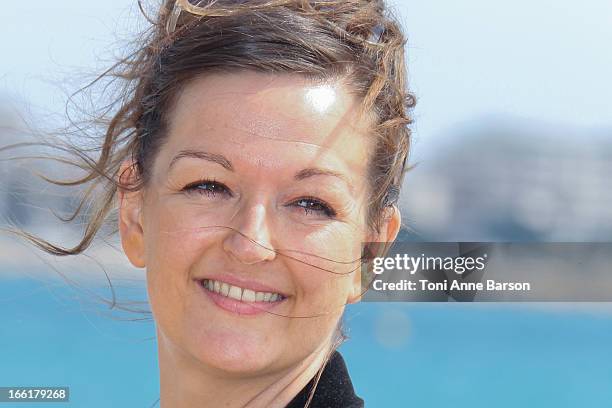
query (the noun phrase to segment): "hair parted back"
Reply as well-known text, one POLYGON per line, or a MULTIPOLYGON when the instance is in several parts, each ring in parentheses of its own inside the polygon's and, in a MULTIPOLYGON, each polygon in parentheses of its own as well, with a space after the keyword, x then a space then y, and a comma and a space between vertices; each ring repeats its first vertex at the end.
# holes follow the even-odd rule
POLYGON ((97 78, 90 86, 105 79, 120 83, 119 94, 95 121, 105 124, 104 134, 93 149, 81 149, 71 144, 61 149, 74 155, 73 164, 85 172, 81 177, 70 181, 48 180, 54 184, 70 186, 86 185, 80 204, 67 222, 74 220, 87 208, 87 222, 81 241, 72 248, 64 248, 25 232, 23 236, 45 251, 55 255, 76 255, 87 249, 100 229, 115 210, 118 189, 133 191, 146 187, 156 154, 164 141, 168 116, 181 90, 194 79, 208 73, 228 73, 248 70, 267 73, 294 74, 317 80, 341 80, 361 99, 363 112, 372 112, 375 120, 371 134, 376 140, 369 171, 370 195, 368 223, 371 228, 378 229, 386 207, 396 204, 406 167, 410 143, 410 110, 415 106, 415 97, 408 91, 404 57, 405 38, 398 23, 386 8, 383 0, 270 0, 208 0, 199 2, 199 6, 206 5, 209 14, 200 16, 184 11, 180 14, 175 29, 169 32, 167 26, 175 5, 175 0, 164 0, 155 19, 148 19, 151 25, 135 42, 136 49, 97 78), (124 183, 119 173, 122 162, 132 159, 137 182, 124 183))

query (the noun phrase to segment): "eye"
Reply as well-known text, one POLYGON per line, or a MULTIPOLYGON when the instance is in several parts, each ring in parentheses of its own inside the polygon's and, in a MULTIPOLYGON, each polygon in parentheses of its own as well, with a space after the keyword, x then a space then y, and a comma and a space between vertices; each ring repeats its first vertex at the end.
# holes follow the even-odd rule
POLYGON ((182 192, 191 193, 202 194, 207 196, 213 198, 219 194, 224 194, 230 196, 232 195, 229 189, 223 184, 213 180, 201 180, 196 182, 189 184, 182 188, 182 192))
POLYGON ((305 197, 297 200, 292 204, 303 209, 306 215, 307 215, 313 212, 331 218, 335 217, 336 213, 329 205, 322 201, 318 199, 311 197, 305 197))

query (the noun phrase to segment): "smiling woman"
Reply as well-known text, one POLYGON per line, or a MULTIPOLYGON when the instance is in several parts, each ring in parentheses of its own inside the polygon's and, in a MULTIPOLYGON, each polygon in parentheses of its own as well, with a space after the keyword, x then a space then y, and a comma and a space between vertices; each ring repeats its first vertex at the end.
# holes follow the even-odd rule
POLYGON ((392 242, 402 223, 396 204, 408 153, 410 120, 407 112, 415 102, 406 88, 403 58, 404 37, 380 1, 224 1, 192 3, 166 0, 140 49, 106 73, 129 82, 117 104, 96 158, 90 159, 87 151, 74 150, 89 174, 71 184, 105 185, 106 195, 98 196, 89 188, 82 203, 97 203, 80 245, 69 249, 23 233, 33 243, 56 255, 83 253, 113 208, 118 208, 121 244, 132 265, 146 269, 147 289, 157 332, 162 407, 360 407, 364 402, 355 395, 342 359, 335 350, 342 338, 338 327, 345 305, 360 301, 362 241, 392 242))

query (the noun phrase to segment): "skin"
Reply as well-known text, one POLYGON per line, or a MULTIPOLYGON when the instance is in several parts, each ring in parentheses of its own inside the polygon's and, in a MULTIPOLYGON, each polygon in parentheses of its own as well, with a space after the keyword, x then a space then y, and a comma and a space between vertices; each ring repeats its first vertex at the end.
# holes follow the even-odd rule
MULTIPOLYGON (((169 117, 167 139, 154 160, 151 180, 141 191, 119 193, 121 241, 125 252, 133 266, 146 267, 148 295, 157 327, 162 407, 284 407, 311 379, 324 362, 345 304, 359 301, 361 290, 358 264, 337 263, 325 259, 347 262, 360 259, 362 241, 394 241, 400 226, 399 210, 391 208, 378 234, 366 227, 368 189, 367 167, 373 139, 368 134, 370 121, 357 113, 359 102, 341 81, 317 83, 295 76, 243 72, 203 76, 193 81, 181 92, 169 117), (219 273, 267 285, 288 297, 266 313, 245 315, 222 309, 205 294, 196 281, 219 273), (178 157, 185 152, 199 151, 199 157, 178 157)), ((129 170, 131 162, 125 162, 123 168, 129 170)))

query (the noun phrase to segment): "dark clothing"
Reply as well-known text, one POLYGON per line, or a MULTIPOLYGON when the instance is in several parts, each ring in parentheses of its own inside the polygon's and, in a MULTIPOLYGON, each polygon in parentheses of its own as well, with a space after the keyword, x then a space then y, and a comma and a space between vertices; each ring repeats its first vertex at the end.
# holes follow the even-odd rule
MULTIPOLYGON (((356 395, 351 382, 345 362, 339 352, 335 351, 326 365, 315 390, 314 396, 308 408, 364 408, 364 401, 356 395)), ((312 379, 285 408, 304 408, 316 379, 312 379)))

